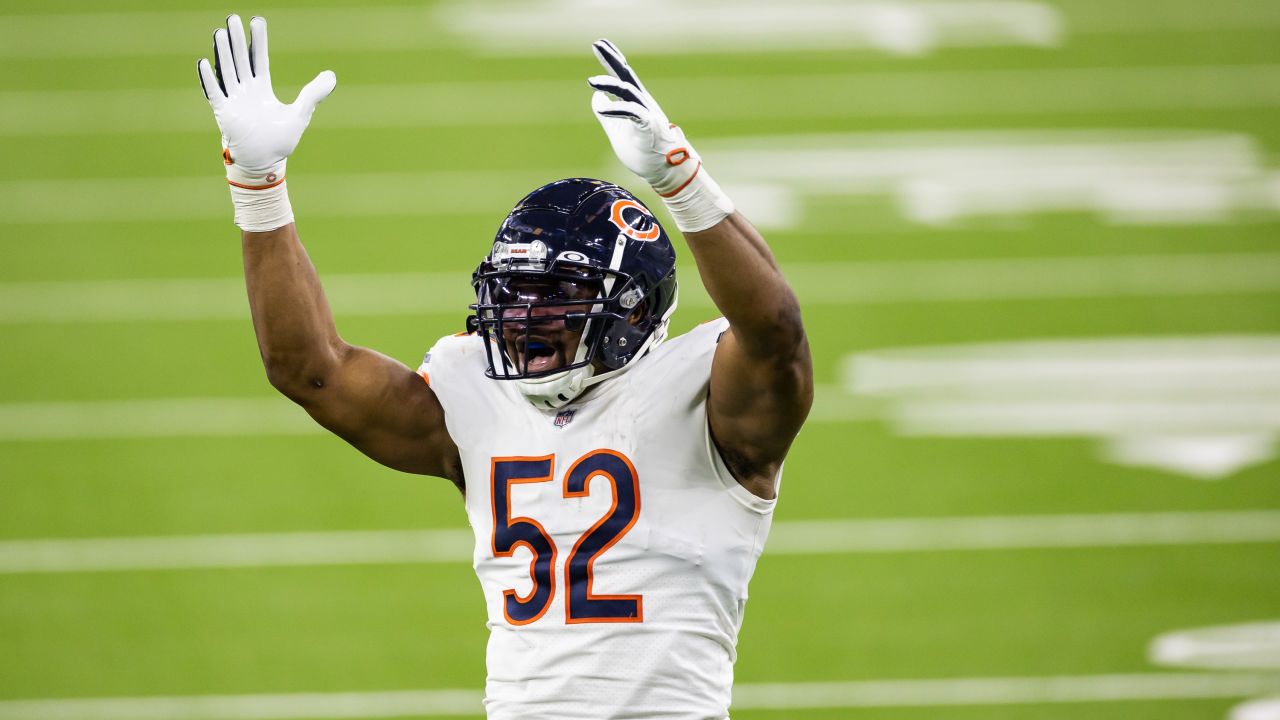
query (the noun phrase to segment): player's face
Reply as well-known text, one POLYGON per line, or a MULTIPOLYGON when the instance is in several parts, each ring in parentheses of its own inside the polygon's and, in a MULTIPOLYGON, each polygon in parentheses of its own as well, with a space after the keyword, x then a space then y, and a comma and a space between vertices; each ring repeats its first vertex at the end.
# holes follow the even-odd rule
POLYGON ((590 309, 585 305, 555 305, 558 300, 587 300, 597 298, 599 291, 599 282, 558 280, 553 278, 514 278, 506 284, 502 305, 522 304, 503 310, 503 340, 508 356, 515 362, 517 370, 524 370, 531 374, 550 371, 571 364, 585 326, 585 321, 566 320, 565 313, 583 313, 590 309), (544 303, 530 309, 523 303, 544 303))

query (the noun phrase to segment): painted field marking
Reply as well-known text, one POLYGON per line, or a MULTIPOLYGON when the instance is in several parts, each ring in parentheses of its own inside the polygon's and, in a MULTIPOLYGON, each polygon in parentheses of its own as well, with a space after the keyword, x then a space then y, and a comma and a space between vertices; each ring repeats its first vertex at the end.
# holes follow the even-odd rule
MULTIPOLYGON (((703 47, 742 53, 788 50, 865 48, 900 54, 917 54, 941 47, 985 45, 1054 46, 1066 34, 1153 34, 1173 31, 1264 30, 1280 26, 1280 14, 1271 3, 1220 3, 1209 7, 1199 2, 1051 3, 1014 0, 959 2, 881 0, 852 2, 808 0, 787 6, 787 12, 764 0, 719 0, 692 7, 665 0, 661 4, 678 7, 683 23, 660 24, 669 15, 646 4, 644 13, 610 5, 610 13, 601 13, 593 0, 452 4, 439 6, 282 7, 271 10, 273 46, 281 53, 358 52, 452 49, 467 41, 487 52, 581 54, 589 41, 606 33, 632 53, 663 51, 694 52, 703 47), (733 17, 736 33, 723 33, 724 17, 733 17), (486 28, 496 39, 481 37, 486 28)), ((0 24, 0 58, 71 58, 197 56, 208 44, 209 33, 222 22, 221 12, 154 11, 3 15, 0 24)))
POLYGON ((1280 335, 1205 335, 1182 337, 1134 337, 1024 341, 876 350, 851 355, 844 360, 845 389, 861 399, 860 412, 864 414, 870 401, 878 402, 883 416, 902 433, 915 436, 1000 437, 1088 437, 1101 439, 1103 459, 1122 464, 1159 468, 1204 479, 1219 479, 1248 466, 1270 461, 1276 455, 1280 433, 1280 335))
MULTIPOLYGON (((737 683, 734 688, 732 708, 738 710, 1016 705, 1233 698, 1280 692, 1280 675, 1252 673, 1148 673, 1130 674, 1028 677, 994 677, 794 683, 737 683)), ((0 720, 289 720, 305 718, 384 718, 414 716, 482 715, 482 693, 476 689, 400 690, 398 691, 15 700, 0 701, 0 720)))
POLYGON ((1269 697, 1250 701, 1232 708, 1229 720, 1280 720, 1280 697, 1269 697))
POLYGON ((496 0, 484 3, 456 3, 444 6, 440 15, 446 27, 481 52, 506 55, 543 55, 581 52, 583 39, 607 36, 629 52, 713 52, 752 53, 823 49, 869 49, 900 55, 922 55, 942 47, 1005 46, 1053 47, 1061 43, 1064 30, 1059 12, 1053 5, 1025 0, 971 0, 902 2, 891 0, 797 0, 784 6, 765 0, 708 0, 692 6, 675 0, 652 0, 642 6, 611 6, 606 14, 598 0, 496 0), (723 32, 727 18, 732 18, 733 33, 723 32), (668 21, 678 15, 680 23, 668 21))
MULTIPOLYGON (((141 11, 40 14, 7 14, 0 17, 0 58, 88 58, 190 56, 192 67, 198 57, 211 55, 211 31, 222 26, 225 14, 219 11, 153 10, 141 11)), ((291 8, 279 7, 269 13, 273 53, 397 51, 428 48, 442 44, 440 32, 435 31, 431 10, 420 4, 397 6, 374 6, 291 8)))
POLYGON ((322 430, 301 408, 283 398, 265 397, 261 398, 174 398, 95 401, 61 401, 0 404, 0 441, 150 438, 285 435, 314 434, 322 430))
MULTIPOLYGON (((916 71, 852 73, 650 77, 648 82, 684 124, 725 119, 782 119, 1007 116, 1191 109, 1265 108, 1280 106, 1280 64, 1116 67, 1037 69, 916 71)), ((442 82, 395 85, 342 85, 318 113, 311 132, 333 129, 594 125, 588 106, 589 90, 575 78, 555 80, 442 82), (525 112, 506 112, 515 105, 525 112)), ((216 133, 208 106, 193 80, 190 88, 155 89, 0 91, 0 136, 148 134, 159 132, 216 133)), ((110 33, 95 29, 94 38, 112 37, 110 33)), ((282 98, 297 88, 278 88, 282 98)))
POLYGON ((583 39, 608 36, 629 52, 676 53, 711 52, 750 53, 821 49, 870 49, 898 55, 922 55, 942 48, 983 46, 1054 47, 1069 43, 1065 36, 1228 30, 1258 30, 1280 26, 1280 12, 1273 4, 1229 3, 1213 8, 1200 4, 1136 0, 1122 4, 1077 1, 1062 3, 1004 1, 954 2, 875 0, 800 0, 783 7, 765 0, 708 0, 693 7, 675 0, 659 0, 634 8, 609 6, 610 13, 601 13, 599 0, 497 0, 480 4, 457 2, 444 6, 441 16, 449 27, 481 51, 501 55, 573 54, 580 52, 583 39), (682 18, 677 28, 663 21, 674 14, 682 18), (722 32, 727 18, 732 18, 733 33, 722 32))
POLYGON ((735 686, 733 707, 743 709, 773 709, 992 705, 1174 700, 1240 697, 1271 692, 1280 684, 1280 676, 1273 674, 1180 673, 1043 677, 969 678, 933 680, 887 680, 883 681, 747 684, 735 686))
MULTIPOLYGON (((806 306, 1092 298, 1207 296, 1226 294, 1274 294, 1280 291, 1280 253, 1243 253, 911 261, 797 263, 784 265, 783 271, 806 306)), ((19 323, 69 323, 149 321, 245 320, 249 316, 242 278, 204 278, 0 283, 0 325, 19 323)), ((469 271, 379 274, 321 274, 333 310, 340 316, 411 315, 430 313, 466 313, 466 306, 475 300, 468 283, 469 271)), ((697 279, 681 284, 681 306, 708 309, 714 307, 697 279)))
MULTIPOLYGON (((1164 633, 1154 639, 1148 646, 1148 659, 1153 665, 1203 669, 1280 671, 1280 622, 1272 621, 1182 629, 1164 633)), ((1280 697, 1253 699, 1232 708, 1228 716, 1229 720, 1280 720, 1280 697)))
MULTIPOLYGON (((553 178, 574 176, 571 170, 551 168, 542 170, 521 170, 310 175, 290 182, 299 198, 293 203, 306 218, 426 216, 470 214, 495 215, 495 208, 504 208, 529 190, 553 178)), ((212 177, 188 177, 180 178, 127 178, 0 181, 0 225, 223 219, 230 225, 231 211, 225 184, 212 177), (137 197, 148 197, 147 203, 136 203, 137 197)))
POLYGON ((1251 213, 1270 217, 1280 211, 1280 168, 1273 168, 1254 138, 1237 132, 1126 130, 991 131, 934 131, 767 136, 700 143, 706 157, 714 157, 717 180, 745 207, 753 208, 752 220, 766 227, 794 228, 803 224, 807 199, 877 197, 890 199, 904 218, 918 223, 945 226, 973 217, 1020 216, 1048 212, 1092 212, 1111 224, 1170 224, 1221 223, 1251 213))
MULTIPOLYGON (((1257 142, 1247 134, 1221 132, 1134 130, 1044 131, 987 131, 779 135, 706 141, 706 153, 716 158, 717 178, 763 228, 803 227, 809 201, 866 197, 890 200, 904 219, 925 225, 948 226, 970 218, 1088 211, 1109 223, 1151 225, 1228 222, 1251 217, 1272 219, 1280 210, 1280 168, 1270 168, 1257 142)), ((571 170, 340 174, 307 176, 299 182, 299 214, 309 217, 385 217, 486 213, 546 178, 574 174, 571 170)), ((0 181, 0 224, 47 224, 219 218, 228 212, 221 188, 204 178, 123 178, 0 181), (150 203, 129 202, 136 196, 149 196, 150 203)))
POLYGON ((1185 629, 1163 633, 1152 641, 1148 648, 1148 658, 1151 664, 1183 668, 1237 670, 1261 670, 1280 671, 1280 622, 1272 621, 1185 629))
MULTIPOLYGON (((775 522, 766 551, 772 555, 813 555, 984 551, 989 550, 1280 543, 1280 510, 973 517, 812 520, 775 522)), ((434 530, 353 531, 68 539, 7 540, 0 543, 0 574, 101 572, 290 566, 324 566, 470 562, 473 543, 471 531, 462 529, 434 530)))
POLYGON ((310 532, 187 536, 7 541, 0 542, 0 574, 133 571, 294 566, 322 566, 445 563, 469 562, 473 540, 468 530, 438 530, 310 532))

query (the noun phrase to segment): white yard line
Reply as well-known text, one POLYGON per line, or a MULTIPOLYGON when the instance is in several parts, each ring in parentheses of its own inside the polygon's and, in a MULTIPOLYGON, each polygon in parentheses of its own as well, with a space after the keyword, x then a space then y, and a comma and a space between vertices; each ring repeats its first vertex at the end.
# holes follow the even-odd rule
MULTIPOLYGON (((827 555, 1028 549, 1280 543, 1280 510, 1207 512, 1121 513, 1110 514, 785 521, 774 524, 767 550, 770 555, 827 555)), ((225 535, 13 540, 0 542, 0 574, 101 572, 290 566, 322 566, 470 562, 473 536, 465 529, 440 530, 354 531, 225 535)))
MULTIPOLYGON (((1007 116, 1188 109, 1261 108, 1280 106, 1280 64, 1114 67, 1042 69, 916 71, 793 75, 787 74, 646 78, 684 123, 718 119, 947 117, 981 115, 1007 116)), ((341 85, 318 114, 312 129, 466 127, 592 124, 588 89, 576 78, 557 80, 440 82, 405 85, 341 85)), ((193 78, 190 87, 163 89, 0 91, 0 136, 136 134, 162 132, 216 132, 214 122, 193 78)), ((278 88, 281 97, 290 97, 298 88, 278 88)))
MULTIPOLYGON (((734 710, 969 706, 1238 698, 1280 692, 1280 676, 1256 673, 1148 673, 1128 674, 1027 677, 992 677, 799 683, 735 684, 733 706, 734 710)), ((386 718, 411 716, 482 715, 480 690, 440 689, 399 691, 16 700, 0 701, 0 720, 287 720, 306 718, 386 718)))
POLYGON ((471 560, 472 534, 466 530, 442 530, 318 532, 190 536, 0 541, 0 574, 21 573, 53 573, 293 566, 376 565, 380 564, 462 562, 471 560))
MULTIPOLYGON (((805 306, 1081 298, 1202 296, 1225 294, 1272 294, 1280 291, 1280 253, 1203 254, 910 261, 835 262, 785 265, 783 269, 805 306)), ((0 283, 0 324, 245 319, 249 315, 241 278, 26 282, 0 283)), ((450 272, 380 274, 324 274, 322 278, 335 312, 341 315, 413 315, 427 313, 465 313, 467 304, 473 301, 466 270, 450 272)), ((684 307, 711 308, 710 302, 699 282, 691 280, 682 286, 680 301, 684 307)), ((0 438, 5 437, 3 413, 0 409, 0 438)))
MULTIPOLYGON (((187 56, 191 58, 191 80, 195 85, 195 58, 212 53, 211 32, 222 25, 225 15, 217 11, 160 10, 142 11, 41 14, 13 14, 0 16, 0 58, 81 58, 187 56)), ((426 48, 443 44, 431 8, 418 4, 398 6, 279 8, 270 13, 273 53, 348 52, 389 51, 426 48)))
MULTIPOLYGON (((289 180, 301 200, 294 203, 306 218, 341 217, 416 217, 481 213, 490 215, 550 179, 581 175, 581 167, 575 172, 551 168, 542 170, 515 170, 305 175, 302 180, 289 180)), ((226 185, 210 177, 25 180, 0 182, 0 224, 52 224, 97 222, 231 219, 226 185), (146 203, 136 201, 145 196, 146 203)))
POLYGON ((982 517, 791 521, 778 523, 770 537, 767 551, 772 554, 827 554, 893 552, 918 552, 1061 548, 1185 545, 1280 542, 1280 510, 1252 510, 1246 511, 1144 513, 1113 513, 1084 515, 994 516, 982 517))
POLYGON ((297 405, 277 397, 258 398, 173 398, 100 401, 84 401, 13 403, 0 405, 0 441, 94 439, 285 435, 312 434, 321 430, 297 405))
POLYGON ((1170 700, 1244 697, 1271 692, 1280 685, 1280 676, 1264 674, 1186 673, 1037 677, 973 678, 813 683, 741 684, 734 688, 734 707, 740 709, 774 709, 991 705, 1170 700))
MULTIPOLYGON (((274 48, 283 53, 398 51, 458 46, 451 33, 470 33, 474 42, 486 40, 478 31, 491 27, 496 37, 483 45, 491 52, 505 51, 492 45, 517 29, 524 32, 506 52, 577 54, 606 27, 630 52, 651 52, 665 49, 686 52, 706 43, 718 50, 745 53, 823 47, 844 49, 866 46, 892 52, 924 52, 941 45, 1046 45, 1081 34, 1266 29, 1280 26, 1280 12, 1270 3, 1221 3, 1208 9, 1203 3, 1139 2, 1114 3, 972 2, 806 2, 783 13, 776 4, 757 0, 687 8, 680 27, 660 23, 665 14, 655 11, 619 20, 616 15, 592 12, 597 6, 589 2, 495 3, 456 3, 438 8, 417 4, 400 6, 274 8, 270 13, 274 48), (750 35, 745 40, 719 31, 726 13, 750 35), (626 28, 640 24, 629 36, 626 28)), ((223 18, 217 11, 151 11, 0 15, 0 58, 71 58, 195 56, 223 18)))
POLYGON ((769 0, 706 0, 692 5, 678 0, 650 0, 642 5, 619 5, 602 14, 595 0, 489 0, 483 3, 457 3, 445 6, 440 14, 444 26, 482 53, 502 55, 564 55, 581 52, 584 38, 607 36, 631 53, 668 52, 683 53, 763 53, 814 49, 873 50, 902 55, 924 55, 942 47, 1011 46, 1052 47, 1061 43, 1064 31, 1060 12, 1053 5, 1033 0, 793 0, 784 6, 769 0), (730 24, 734 32, 723 32, 730 24))

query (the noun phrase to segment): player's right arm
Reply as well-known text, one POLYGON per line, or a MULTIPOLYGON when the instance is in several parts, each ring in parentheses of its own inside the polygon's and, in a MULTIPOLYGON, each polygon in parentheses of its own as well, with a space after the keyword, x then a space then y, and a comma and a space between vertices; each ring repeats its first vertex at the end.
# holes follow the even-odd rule
POLYGON ((461 480, 458 450, 447 433, 442 406, 424 379, 403 363, 369 349, 348 344, 340 337, 314 267, 300 242, 293 222, 272 232, 242 232, 244 264, 252 318, 267 376, 273 387, 303 407, 317 422, 378 462, 401 471, 449 478, 459 485, 461 480))
POLYGON ((298 237, 284 183, 286 159, 298 143, 317 104, 331 92, 337 80, 327 70, 302 89, 296 101, 288 106, 277 101, 270 83, 265 19, 251 20, 252 46, 247 42, 240 18, 232 14, 214 36, 216 67, 203 60, 197 64, 201 83, 223 135, 224 156, 235 209, 236 224, 241 227, 246 280, 255 333, 271 385, 302 406, 316 421, 380 463, 407 472, 439 476, 461 483, 458 450, 447 433, 442 406, 428 385, 406 365, 373 351, 350 345, 339 336, 315 269, 298 237))

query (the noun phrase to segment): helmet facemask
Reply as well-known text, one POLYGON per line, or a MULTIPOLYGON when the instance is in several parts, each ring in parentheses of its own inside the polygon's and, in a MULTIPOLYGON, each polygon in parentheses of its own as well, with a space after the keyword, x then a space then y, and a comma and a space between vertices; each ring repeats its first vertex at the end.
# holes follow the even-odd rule
POLYGON ((501 224, 490 252, 471 278, 477 297, 467 329, 481 333, 485 346, 488 378, 514 381, 522 393, 537 407, 548 410, 568 404, 590 386, 619 373, 666 338, 668 322, 676 307, 675 250, 654 215, 630 193, 616 185, 587 178, 572 178, 546 184, 524 197, 501 224))
POLYGON ((571 401, 587 387, 626 366, 627 361, 651 344, 646 342, 660 326, 658 337, 665 337, 666 317, 659 320, 639 314, 634 321, 632 315, 654 299, 648 298, 634 278, 615 269, 597 267, 582 253, 563 252, 559 258, 548 259, 546 244, 536 240, 530 243, 497 243, 472 278, 477 295, 472 325, 484 338, 488 365, 486 376, 500 380, 516 380, 522 392, 541 408, 557 408, 571 401), (554 362, 554 354, 561 354, 560 362, 554 362), (577 335, 564 342, 569 333, 577 335))

